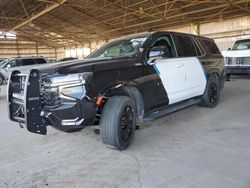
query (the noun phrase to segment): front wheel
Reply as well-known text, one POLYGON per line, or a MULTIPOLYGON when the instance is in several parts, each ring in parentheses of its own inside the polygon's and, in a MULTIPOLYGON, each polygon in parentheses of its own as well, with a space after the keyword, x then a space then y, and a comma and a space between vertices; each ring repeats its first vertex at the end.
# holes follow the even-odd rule
POLYGON ((212 108, 216 106, 217 106, 218 102, 219 102, 220 94, 220 78, 214 74, 213 74, 209 76, 206 87, 205 91, 202 97, 201 98, 201 102, 200 106, 212 108))
POLYGON ((133 139, 134 135, 136 122, 136 118, 135 105, 132 99, 126 96, 115 96, 110 98, 109 98, 104 107, 102 113, 100 121, 100 133, 102 141, 107 147, 120 150, 124 150, 125 149, 129 146, 133 139))

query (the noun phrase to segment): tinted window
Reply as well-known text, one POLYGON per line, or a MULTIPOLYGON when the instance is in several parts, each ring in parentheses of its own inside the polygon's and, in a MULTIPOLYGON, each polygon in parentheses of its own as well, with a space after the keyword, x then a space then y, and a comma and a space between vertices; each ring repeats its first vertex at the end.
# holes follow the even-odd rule
POLYGON ((189 36, 175 35, 174 38, 176 45, 177 50, 179 57, 190 57, 197 56, 195 48, 192 40, 189 36))
POLYGON ((22 66, 32 65, 36 63, 34 61, 33 59, 22 59, 22 66))
POLYGON ((47 63, 44 59, 40 58, 39 59, 35 59, 37 65, 38 64, 43 64, 47 63))
POLYGON ((9 65, 12 67, 16 67, 17 66, 17 62, 14 60, 13 60, 9 62, 9 65))
POLYGON ((198 42, 197 43, 196 39, 193 39, 193 43, 197 54, 199 56, 203 56, 201 55, 205 54, 198 42))
POLYGON ((22 61, 23 60, 19 59, 14 60, 16 61, 16 66, 22 66, 22 61))
POLYGON ((211 40, 202 39, 198 39, 199 41, 206 50, 207 51, 209 52, 207 53, 214 54, 221 54, 221 53, 216 44, 211 40))
POLYGON ((248 39, 244 40, 236 41, 232 49, 233 50, 246 50, 250 49, 250 39, 248 39))
POLYGON ((161 47, 165 47, 166 48, 166 52, 168 53, 167 57, 176 57, 176 53, 172 39, 170 36, 171 35, 164 35, 159 37, 152 43, 150 51, 150 54, 155 52, 157 55, 157 51, 158 47, 160 49, 161 47))

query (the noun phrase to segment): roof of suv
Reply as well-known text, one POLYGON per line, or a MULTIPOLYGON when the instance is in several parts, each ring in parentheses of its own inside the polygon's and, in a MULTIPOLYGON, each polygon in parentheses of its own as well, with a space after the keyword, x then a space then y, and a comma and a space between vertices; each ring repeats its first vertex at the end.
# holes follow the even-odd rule
POLYGON ((198 35, 191 34, 178 32, 166 31, 154 31, 152 32, 145 32, 133 34, 125 36, 112 40, 112 42, 118 40, 128 40, 132 38, 142 38, 147 37, 149 36, 157 33, 159 34, 163 33, 161 34, 167 33, 172 34, 185 35, 192 36, 198 38, 202 38, 208 40, 213 40, 213 39, 198 35))

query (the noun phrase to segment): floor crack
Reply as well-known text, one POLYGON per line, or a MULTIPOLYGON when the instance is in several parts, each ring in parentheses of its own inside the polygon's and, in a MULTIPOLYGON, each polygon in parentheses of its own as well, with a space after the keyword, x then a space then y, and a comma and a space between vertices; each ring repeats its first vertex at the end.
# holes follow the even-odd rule
POLYGON ((137 159, 136 155, 134 155, 134 154, 121 151, 120 152, 126 155, 128 155, 135 159, 137 166, 137 181, 139 185, 140 188, 142 187, 141 179, 140 170, 140 166, 141 168, 138 158, 137 159))

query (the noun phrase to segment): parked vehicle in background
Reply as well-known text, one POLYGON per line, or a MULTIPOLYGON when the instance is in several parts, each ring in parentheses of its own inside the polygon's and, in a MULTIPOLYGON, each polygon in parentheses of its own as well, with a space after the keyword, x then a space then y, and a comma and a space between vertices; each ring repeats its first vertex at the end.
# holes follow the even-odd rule
POLYGON ((18 57, 6 59, 0 62, 0 85, 2 85, 4 81, 6 81, 13 70, 18 70, 23 71, 32 68, 34 68, 39 65, 49 63, 49 62, 46 58, 38 56, 31 56, 27 57, 18 57))
POLYGON ((76 57, 65 57, 67 58, 63 58, 57 61, 60 62, 67 61, 78 60, 78 58, 76 57))
POLYGON ((9 119, 22 124, 31 132, 45 135, 47 131, 47 126, 51 126, 62 131, 69 132, 78 131, 89 125, 99 125, 102 142, 108 147, 122 150, 127 148, 133 139, 136 126, 195 104, 211 108, 217 106, 224 83, 225 69, 223 58, 218 48, 212 39, 193 35, 170 32, 147 32, 121 38, 108 43, 91 54, 85 59, 74 63, 68 62, 61 62, 32 69, 28 71, 13 71, 8 86, 9 119))
POLYGON ((235 42, 232 48, 230 48, 226 51, 222 52, 223 55, 225 60, 226 70, 226 74, 227 80, 230 80, 231 75, 245 75, 250 74, 250 38, 246 39, 240 39, 235 42))

